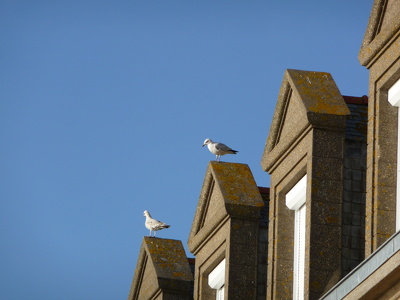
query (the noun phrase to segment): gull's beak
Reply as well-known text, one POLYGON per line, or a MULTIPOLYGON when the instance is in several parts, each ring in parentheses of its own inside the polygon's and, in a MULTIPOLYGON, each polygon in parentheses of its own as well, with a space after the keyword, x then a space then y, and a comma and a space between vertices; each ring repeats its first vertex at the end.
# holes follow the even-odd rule
POLYGON ((204 144, 201 146, 204 147, 206 145, 204 144))

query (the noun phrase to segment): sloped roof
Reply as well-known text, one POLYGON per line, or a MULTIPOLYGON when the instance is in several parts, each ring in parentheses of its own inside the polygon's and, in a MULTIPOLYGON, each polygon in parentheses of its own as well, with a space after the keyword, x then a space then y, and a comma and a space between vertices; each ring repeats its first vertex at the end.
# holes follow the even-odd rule
MULTIPOLYGON (((181 241, 177 240, 157 238, 153 237, 144 237, 143 240, 128 300, 142 299, 144 296, 148 297, 153 296, 164 291, 174 294, 175 293, 183 295, 190 295, 192 287, 193 275, 181 241)), ((177 299, 182 299, 178 297, 177 299)))
POLYGON ((196 210, 189 238, 189 248, 192 253, 195 253, 198 246, 228 217, 256 219, 260 218, 260 209, 265 205, 249 167, 245 164, 221 162, 210 161, 207 169, 206 174, 196 210))
POLYGON ((331 130, 345 127, 346 116, 350 114, 349 109, 344 101, 342 96, 331 75, 325 72, 320 72, 296 70, 288 70, 285 72, 271 126, 265 147, 263 157, 261 162, 263 169, 267 171, 277 158, 286 151, 294 142, 300 136, 310 127, 326 128, 331 130))
POLYGON ((368 112, 368 96, 357 97, 347 96, 343 96, 343 97, 349 108, 352 114, 347 118, 346 125, 346 139, 365 141, 367 140, 367 134, 368 112))
POLYGON ((326 293, 321 299, 327 300, 346 299, 379 299, 379 297, 397 283, 400 279, 399 265, 400 259, 400 232, 397 232, 383 244, 373 253, 336 284, 333 288, 326 293))
POLYGON ((298 70, 287 69, 288 76, 288 80, 292 87, 299 95, 307 113, 329 114, 344 115, 348 115, 349 113, 348 109, 343 104, 343 100, 341 94, 334 81, 330 73, 298 70))

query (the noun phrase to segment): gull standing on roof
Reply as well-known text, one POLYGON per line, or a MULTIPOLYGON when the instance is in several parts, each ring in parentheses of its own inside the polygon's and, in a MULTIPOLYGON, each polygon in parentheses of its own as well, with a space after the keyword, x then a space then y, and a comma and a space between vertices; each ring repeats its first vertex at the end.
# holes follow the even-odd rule
POLYGON ((206 145, 207 145, 210 152, 216 155, 216 161, 219 162, 222 155, 229 154, 235 154, 239 151, 234 150, 222 143, 214 142, 210 139, 206 139, 202 147, 203 147, 206 145))
POLYGON ((154 233, 154 237, 156 237, 156 231, 170 227, 170 225, 168 225, 162 222, 152 218, 150 214, 146 209, 144 212, 144 216, 146 217, 145 226, 146 228, 150 230, 150 238, 152 235, 152 230, 154 233))

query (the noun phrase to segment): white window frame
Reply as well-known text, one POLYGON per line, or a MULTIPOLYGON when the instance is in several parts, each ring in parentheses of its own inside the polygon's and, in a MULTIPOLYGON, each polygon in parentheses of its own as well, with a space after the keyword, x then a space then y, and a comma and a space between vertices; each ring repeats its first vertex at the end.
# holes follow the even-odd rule
POLYGON ((294 243, 294 257, 293 280, 293 300, 304 300, 304 284, 305 262, 305 242, 306 234, 305 236, 306 228, 306 199, 307 179, 307 175, 303 176, 297 183, 286 195, 286 206, 290 209, 295 211, 294 243))
POLYGON ((211 272, 208 277, 208 283, 211 288, 216 290, 216 300, 223 300, 224 298, 225 286, 225 271, 226 259, 223 259, 211 272))
MULTIPOLYGON (((400 122, 398 117, 398 128, 397 151, 397 174, 396 195, 396 231, 400 231, 400 122)), ((388 100, 391 105, 399 108, 400 106, 400 78, 388 91, 388 100)))

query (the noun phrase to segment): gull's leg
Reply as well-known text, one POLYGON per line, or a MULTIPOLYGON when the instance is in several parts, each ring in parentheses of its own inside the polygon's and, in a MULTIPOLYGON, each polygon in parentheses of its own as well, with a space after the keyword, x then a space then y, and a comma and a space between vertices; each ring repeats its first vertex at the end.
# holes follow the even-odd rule
POLYGON ((156 231, 154 231, 154 237, 156 237, 156 231))
POLYGON ((217 162, 220 162, 220 157, 222 156, 218 155, 217 158, 217 162))

